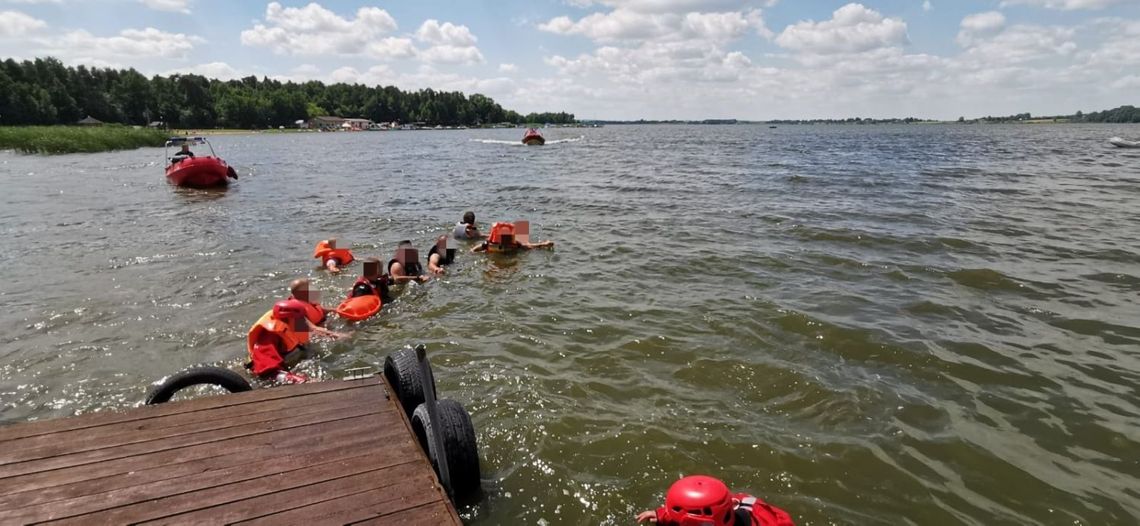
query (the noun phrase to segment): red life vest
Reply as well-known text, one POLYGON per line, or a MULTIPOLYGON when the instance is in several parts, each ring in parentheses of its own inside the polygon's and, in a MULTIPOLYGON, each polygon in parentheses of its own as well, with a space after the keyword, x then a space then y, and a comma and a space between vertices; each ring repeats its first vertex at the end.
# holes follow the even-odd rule
POLYGON ((736 509, 750 511, 751 521, 752 526, 795 526, 789 514, 783 510, 767 503, 751 495, 741 493, 733 496, 739 502, 736 509))

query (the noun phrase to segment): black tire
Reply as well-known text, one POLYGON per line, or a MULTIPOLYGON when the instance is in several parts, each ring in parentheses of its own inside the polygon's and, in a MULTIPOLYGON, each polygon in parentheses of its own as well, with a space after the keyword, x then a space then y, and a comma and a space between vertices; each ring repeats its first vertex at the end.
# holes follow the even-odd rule
POLYGON ((207 366, 192 368, 174 375, 160 384, 153 387, 148 393, 145 401, 147 405, 159 404, 167 402, 180 390, 197 385, 217 385, 232 393, 252 390, 250 383, 241 375, 228 369, 207 366))
POLYGON ((433 393, 437 393, 433 376, 429 365, 429 377, 426 382, 422 377, 414 349, 405 348, 397 351, 387 356, 384 363, 384 374, 409 419, 415 408, 425 402, 424 385, 430 385, 433 393))
MULTIPOLYGON (((445 447, 451 483, 457 500, 469 497, 477 493, 480 487, 480 469, 478 451, 474 429, 469 413, 455 400, 446 399, 437 401, 437 410, 445 447)), ((439 471, 438 464, 441 451, 435 444, 426 404, 422 404, 414 410, 411 421, 413 430, 432 463, 438 476, 439 471)))

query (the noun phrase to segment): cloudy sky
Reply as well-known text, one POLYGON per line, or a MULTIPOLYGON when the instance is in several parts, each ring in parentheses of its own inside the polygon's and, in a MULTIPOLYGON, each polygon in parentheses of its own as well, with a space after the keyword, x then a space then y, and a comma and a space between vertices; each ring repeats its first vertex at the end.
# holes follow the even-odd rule
POLYGON ((66 63, 135 68, 147 74, 191 72, 224 79, 255 75, 282 79, 364 83, 485 93, 515 111, 569 111, 581 118, 627 119, 891 117, 915 116, 949 119, 983 115, 1072 113, 1140 103, 1140 0, 865 0, 858 2, 815 0, 380 0, 366 3, 325 0, 320 2, 205 0, 0 0, 0 56, 21 59, 51 55, 66 63))

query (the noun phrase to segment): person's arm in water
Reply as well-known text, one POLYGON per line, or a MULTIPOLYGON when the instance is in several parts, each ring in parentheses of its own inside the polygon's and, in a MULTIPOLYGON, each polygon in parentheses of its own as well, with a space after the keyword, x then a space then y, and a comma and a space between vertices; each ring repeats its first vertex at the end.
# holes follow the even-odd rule
POLYGON ((637 515, 637 521, 639 524, 644 522, 657 523, 656 511, 651 510, 647 510, 637 515))
POLYGON ((488 248, 488 243, 484 242, 472 248, 470 252, 473 253, 482 252, 486 252, 488 248))
POLYGON ((428 261, 428 265, 429 271, 435 274, 439 275, 444 273, 444 268, 438 264, 441 258, 438 253, 434 253, 429 256, 428 261))
POLYGON ((316 334, 325 336, 335 340, 349 337, 350 333, 339 333, 314 324, 310 321, 306 319, 305 322, 308 326, 309 331, 316 334))
POLYGON ((550 240, 534 243, 521 243, 519 244, 527 249, 548 248, 554 248, 554 242, 550 240))

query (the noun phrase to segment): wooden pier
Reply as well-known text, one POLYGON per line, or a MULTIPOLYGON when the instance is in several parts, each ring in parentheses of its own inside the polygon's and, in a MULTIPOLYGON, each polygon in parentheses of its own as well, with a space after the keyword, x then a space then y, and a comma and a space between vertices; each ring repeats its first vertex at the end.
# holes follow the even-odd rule
POLYGON ((397 525, 460 524, 459 518, 414 435, 403 411, 380 375, 364 379, 285 386, 55 420, 31 422, 0 427, 0 524, 388 524, 397 525))

